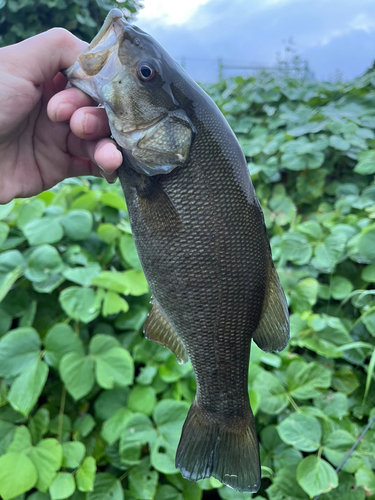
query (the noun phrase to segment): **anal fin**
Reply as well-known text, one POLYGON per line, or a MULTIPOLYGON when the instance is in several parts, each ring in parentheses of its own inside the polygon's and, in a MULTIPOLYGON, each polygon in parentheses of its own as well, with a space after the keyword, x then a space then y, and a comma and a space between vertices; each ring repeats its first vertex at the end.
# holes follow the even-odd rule
POLYGON ((162 345, 171 350, 175 355, 180 364, 186 363, 188 360, 188 356, 182 341, 172 325, 170 323, 161 310, 155 300, 144 326, 144 334, 146 338, 162 345))
POLYGON ((262 350, 267 352, 274 351, 282 351, 286 346, 289 339, 289 318, 288 307, 285 296, 283 291, 276 271, 273 264, 269 274, 268 282, 265 294, 265 299, 263 307, 262 314, 259 324, 253 336, 253 340, 262 350))

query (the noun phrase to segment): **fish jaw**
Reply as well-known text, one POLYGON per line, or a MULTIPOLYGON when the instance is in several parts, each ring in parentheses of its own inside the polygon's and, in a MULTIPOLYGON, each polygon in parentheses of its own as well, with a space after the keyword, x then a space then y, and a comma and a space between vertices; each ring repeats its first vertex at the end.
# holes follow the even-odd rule
POLYGON ((73 65, 63 72, 66 77, 72 84, 91 96, 94 100, 100 104, 104 104, 106 94, 111 85, 112 81, 123 71, 123 67, 118 57, 118 50, 122 40, 123 32, 125 27, 130 25, 123 17, 122 12, 118 9, 112 9, 109 13, 102 27, 85 51, 81 54, 73 65))

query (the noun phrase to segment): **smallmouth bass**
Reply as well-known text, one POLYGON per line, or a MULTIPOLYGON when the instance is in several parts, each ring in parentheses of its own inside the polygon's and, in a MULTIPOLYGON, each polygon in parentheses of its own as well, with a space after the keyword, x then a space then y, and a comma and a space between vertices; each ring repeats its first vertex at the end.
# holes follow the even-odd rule
POLYGON ((153 296, 153 306, 144 327, 145 337, 169 348, 181 363, 191 360, 197 380, 197 394, 186 418, 176 456, 176 464, 185 478, 194 481, 211 476, 239 491, 258 492, 261 477, 258 441, 248 395, 248 370, 251 339, 264 351, 280 351, 286 346, 289 336, 288 308, 272 259, 262 211, 251 182, 246 162, 238 141, 220 111, 207 95, 151 36, 126 21, 119 10, 115 9, 108 14, 103 26, 88 48, 65 73, 70 82, 87 93, 106 109, 113 137, 124 155, 124 161, 118 172, 126 200, 134 239, 144 272, 153 296))

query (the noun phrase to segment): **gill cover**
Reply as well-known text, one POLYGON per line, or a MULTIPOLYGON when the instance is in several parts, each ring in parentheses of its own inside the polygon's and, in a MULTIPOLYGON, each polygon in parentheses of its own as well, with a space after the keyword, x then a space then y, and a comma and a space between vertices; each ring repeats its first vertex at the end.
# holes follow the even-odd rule
POLYGON ((177 101, 172 90, 172 84, 183 70, 154 39, 137 27, 129 24, 118 9, 113 9, 108 15, 101 29, 86 50, 79 57, 76 63, 64 72, 71 83, 85 92, 106 109, 113 138, 125 151, 131 167, 138 172, 149 176, 168 173, 186 163, 194 136, 194 128, 182 104, 177 101))

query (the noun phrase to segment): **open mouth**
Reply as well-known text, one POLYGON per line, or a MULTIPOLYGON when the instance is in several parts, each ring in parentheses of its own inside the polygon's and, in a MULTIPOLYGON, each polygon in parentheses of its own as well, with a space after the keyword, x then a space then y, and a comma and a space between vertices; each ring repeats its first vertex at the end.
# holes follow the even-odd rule
MULTIPOLYGON (((124 28, 130 24, 124 18, 119 9, 113 9, 107 17, 101 29, 84 52, 79 56, 75 64, 63 72, 66 77, 76 85, 76 82, 98 75, 109 61, 113 53, 118 50, 120 40, 121 40, 124 28)), ((113 77, 113 66, 111 70, 113 77)))

